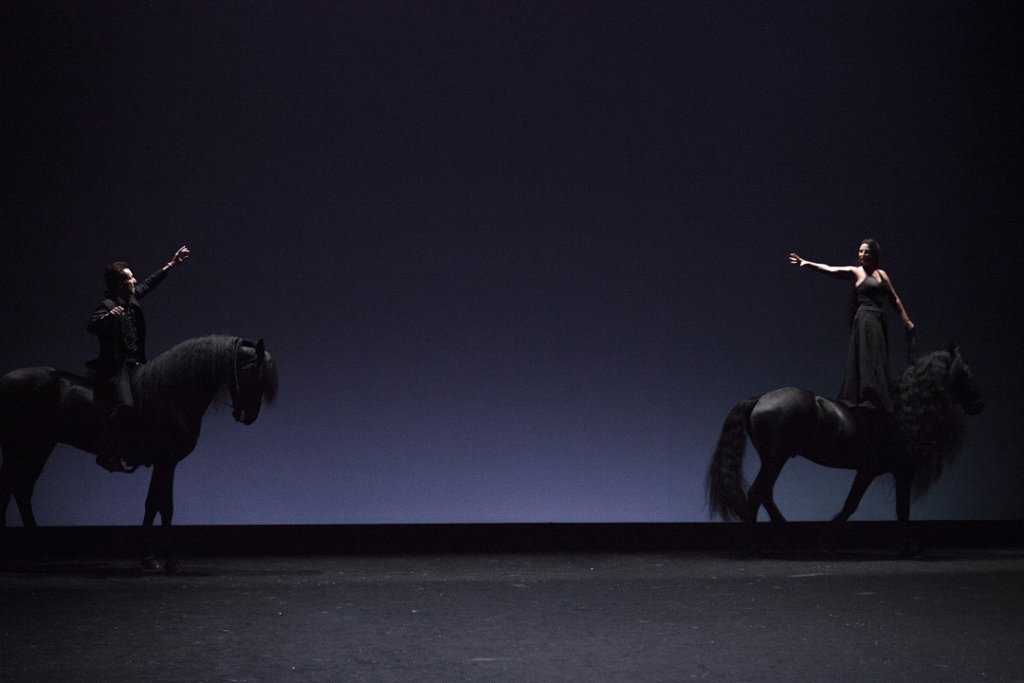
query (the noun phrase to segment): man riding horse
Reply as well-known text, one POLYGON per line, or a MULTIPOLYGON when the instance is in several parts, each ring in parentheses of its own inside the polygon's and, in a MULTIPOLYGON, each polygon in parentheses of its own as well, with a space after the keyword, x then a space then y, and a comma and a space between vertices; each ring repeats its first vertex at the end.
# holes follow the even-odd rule
POLYGON ((95 462, 111 472, 126 471, 121 462, 128 447, 134 401, 131 386, 132 376, 137 368, 146 362, 146 324, 140 301, 165 279, 170 270, 184 262, 190 255, 189 248, 181 246, 170 261, 140 284, 125 261, 115 261, 106 267, 104 278, 107 289, 106 295, 97 305, 87 325, 87 332, 98 336, 100 356, 87 364, 95 370, 96 399, 113 403, 108 423, 108 435, 105 446, 97 457, 95 462))

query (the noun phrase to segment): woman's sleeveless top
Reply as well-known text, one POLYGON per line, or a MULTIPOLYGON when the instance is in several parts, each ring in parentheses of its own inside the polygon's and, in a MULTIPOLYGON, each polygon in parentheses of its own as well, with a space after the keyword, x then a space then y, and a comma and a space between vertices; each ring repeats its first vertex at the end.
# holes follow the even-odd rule
POLYGON ((856 289, 857 304, 858 308, 865 307, 875 308, 880 310, 884 310, 886 294, 885 286, 878 280, 871 276, 867 276, 865 279, 856 289))

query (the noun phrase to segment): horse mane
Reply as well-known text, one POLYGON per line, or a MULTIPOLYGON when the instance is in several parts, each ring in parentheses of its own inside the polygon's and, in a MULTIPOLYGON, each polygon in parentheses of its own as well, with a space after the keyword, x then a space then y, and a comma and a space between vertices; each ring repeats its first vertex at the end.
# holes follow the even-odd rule
POLYGON ((268 405, 274 403, 277 395, 279 384, 277 367, 269 352, 265 352, 264 361, 261 370, 260 382, 263 389, 263 399, 268 405))
POLYGON ((948 377, 953 359, 948 351, 937 351, 922 357, 905 370, 898 383, 896 395, 896 414, 903 453, 912 462, 914 470, 913 496, 922 497, 954 460, 961 448, 966 427, 965 413, 950 393, 948 377))
POLYGON ((209 335, 185 340, 159 355, 146 364, 138 376, 136 391, 140 396, 145 395, 153 396, 168 395, 176 388, 180 387, 182 377, 198 377, 207 378, 218 385, 223 384, 223 378, 229 378, 234 355, 233 350, 239 338, 226 335, 209 335))

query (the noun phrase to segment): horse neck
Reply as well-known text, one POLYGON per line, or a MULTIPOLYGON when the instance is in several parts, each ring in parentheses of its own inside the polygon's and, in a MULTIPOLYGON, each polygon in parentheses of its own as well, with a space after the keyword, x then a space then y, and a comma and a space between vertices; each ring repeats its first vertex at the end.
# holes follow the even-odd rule
POLYGON ((172 401, 180 408, 204 412, 224 385, 233 380, 235 346, 228 337, 218 338, 210 337, 183 343, 162 355, 146 366, 138 390, 142 395, 172 401))
POLYGON ((957 402, 948 390, 949 374, 950 370, 946 352, 936 352, 919 360, 915 365, 908 368, 901 379, 898 391, 902 403, 908 404, 905 408, 910 409, 910 404, 919 404, 923 401, 925 407, 936 413, 950 409, 957 402))
POLYGON ((964 432, 965 422, 962 411, 947 387, 948 366, 938 354, 933 354, 930 364, 919 361, 921 367, 915 368, 921 375, 914 377, 907 375, 900 388, 900 406, 898 414, 904 449, 915 466, 915 490, 919 495, 927 490, 938 478, 946 467, 957 456, 964 432))

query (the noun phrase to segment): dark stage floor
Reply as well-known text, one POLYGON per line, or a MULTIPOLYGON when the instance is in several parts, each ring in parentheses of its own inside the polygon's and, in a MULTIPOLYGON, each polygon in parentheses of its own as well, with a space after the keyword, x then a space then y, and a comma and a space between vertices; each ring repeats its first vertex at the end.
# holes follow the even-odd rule
POLYGON ((494 681, 871 680, 1024 681, 1024 550, 975 549, 932 551, 922 559, 901 559, 887 552, 789 553, 762 560, 724 552, 542 553, 464 553, 388 555, 212 556, 188 560, 181 575, 145 574, 129 559, 56 560, 9 564, 0 575, 0 680, 5 681, 494 681))

